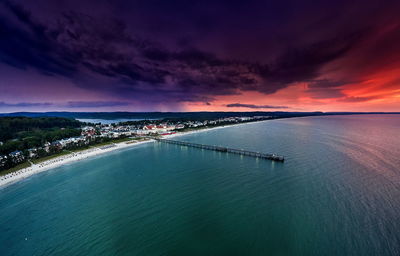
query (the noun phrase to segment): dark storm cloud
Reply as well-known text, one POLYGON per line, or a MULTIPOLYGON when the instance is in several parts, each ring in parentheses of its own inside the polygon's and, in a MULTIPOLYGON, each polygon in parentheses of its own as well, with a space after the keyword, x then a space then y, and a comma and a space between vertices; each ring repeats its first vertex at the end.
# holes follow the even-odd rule
POLYGON ((342 92, 341 88, 314 88, 306 90, 312 98, 317 99, 327 99, 344 97, 346 95, 342 92))
POLYGON ((310 94, 312 98, 317 99, 321 99, 340 98, 345 96, 345 94, 341 92, 341 87, 351 82, 339 81, 333 81, 325 79, 323 80, 314 80, 309 82, 308 85, 308 89, 305 91, 310 94))
POLYGON ((314 80, 309 82, 308 87, 310 89, 330 88, 336 88, 344 85, 345 84, 349 83, 351 82, 339 81, 334 81, 326 79, 322 79, 324 80, 314 80))
POLYGON ((51 106, 54 104, 50 103, 38 103, 26 102, 12 103, 0 102, 0 108, 5 107, 44 107, 51 106))
POLYGON ((59 74, 65 76, 71 75, 76 71, 73 65, 70 61, 64 61, 69 58, 52 41, 54 36, 48 31, 46 27, 33 21, 30 13, 17 5, 5 0, 2 4, 11 12, 4 15, 0 16, 0 60, 12 66, 24 69, 31 67, 35 68, 39 71, 48 74, 59 74), (6 17, 12 15, 8 20, 6 17))
POLYGON ((278 90, 286 87, 290 84, 296 82, 306 82, 319 76, 320 68, 326 64, 341 57, 354 47, 362 38, 364 34, 361 32, 353 33, 340 37, 332 38, 328 40, 318 42, 303 48, 293 49, 287 50, 273 65, 261 67, 256 67, 257 72, 266 80, 269 86, 265 86, 258 89, 261 91, 267 93, 272 93, 278 90))
POLYGON ((243 108, 260 109, 286 109, 290 107, 284 106, 279 106, 267 105, 263 105, 245 104, 237 103, 233 103, 231 104, 227 104, 226 107, 238 107, 243 108))
MULTIPOLYGON (((155 101, 194 101, 211 102, 218 95, 234 95, 244 91, 256 91, 269 95, 298 82, 309 83, 308 92, 315 98, 331 98, 344 96, 341 90, 343 84, 321 80, 321 69, 328 64, 346 57, 370 38, 375 28, 368 18, 379 18, 382 10, 377 10, 372 17, 370 12, 357 13, 354 17, 342 14, 347 1, 340 1, 335 4, 305 2, 301 4, 269 3, 261 1, 213 3, 207 1, 193 4, 185 1, 156 2, 99 1, 93 2, 69 1, 58 8, 53 2, 39 1, 53 7, 52 12, 22 6, 13 1, 2 1, 0 15, 0 61, 21 69, 34 69, 46 75, 69 78, 82 88, 112 95, 122 100, 155 101), (225 53, 215 45, 229 39, 225 53), (248 47, 253 40, 261 44, 257 47, 248 47), (322 11, 328 11, 327 16, 321 17, 322 11), (296 14, 291 13, 290 9, 296 9, 296 14)), ((367 6, 372 10, 375 5, 368 2, 367 6)))
POLYGON ((82 101, 71 101, 66 104, 66 107, 73 108, 90 108, 107 107, 126 106, 130 104, 126 102, 110 101, 98 101, 94 102, 82 101))
POLYGON ((35 107, 45 107, 56 106, 60 107, 77 108, 91 108, 106 107, 110 107, 127 106, 131 103, 124 102, 114 101, 71 101, 64 104, 46 103, 24 102, 12 103, 0 102, 0 108, 20 107, 24 108, 35 107))

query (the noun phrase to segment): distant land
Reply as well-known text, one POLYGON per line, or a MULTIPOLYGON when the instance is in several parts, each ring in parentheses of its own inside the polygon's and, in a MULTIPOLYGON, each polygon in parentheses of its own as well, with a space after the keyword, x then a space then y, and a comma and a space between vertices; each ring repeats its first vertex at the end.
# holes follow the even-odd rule
POLYGON ((104 119, 108 120, 119 119, 155 119, 172 118, 195 119, 199 119, 220 118, 234 116, 257 116, 255 115, 264 116, 272 116, 276 118, 312 116, 337 115, 375 114, 400 114, 400 112, 318 112, 285 112, 281 111, 271 112, 265 112, 257 111, 255 112, 24 112, 4 113, 0 113, 0 116, 14 116, 37 117, 58 117, 82 119, 104 119))

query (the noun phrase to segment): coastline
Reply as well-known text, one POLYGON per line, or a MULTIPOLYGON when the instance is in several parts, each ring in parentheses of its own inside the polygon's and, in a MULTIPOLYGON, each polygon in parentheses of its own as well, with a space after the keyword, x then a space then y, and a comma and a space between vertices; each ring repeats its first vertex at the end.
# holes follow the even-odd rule
MULTIPOLYGON (((122 149, 128 148, 147 143, 154 142, 155 140, 151 139, 146 141, 134 142, 121 142, 108 145, 104 146, 89 148, 89 149, 77 152, 72 152, 69 154, 53 158, 49 160, 41 162, 37 164, 33 164, 29 167, 21 169, 17 171, 0 176, 0 188, 14 183, 29 177, 38 173, 50 170, 63 165, 68 164, 110 152, 122 149)), ((270 120, 261 120, 263 121, 241 123, 237 124, 228 125, 202 129, 191 131, 183 132, 179 132, 174 134, 161 136, 167 138, 171 138, 213 130, 254 123, 269 121, 270 120)))
POLYGON ((35 164, 31 164, 31 166, 2 176, 0 176, 0 188, 6 185, 10 185, 14 183, 38 173, 39 173, 67 164, 75 162, 117 150, 135 146, 147 143, 153 142, 155 140, 149 140, 133 143, 128 143, 124 142, 116 143, 104 146, 89 148, 89 149, 77 152, 73 152, 69 154, 53 158, 52 159, 35 164))

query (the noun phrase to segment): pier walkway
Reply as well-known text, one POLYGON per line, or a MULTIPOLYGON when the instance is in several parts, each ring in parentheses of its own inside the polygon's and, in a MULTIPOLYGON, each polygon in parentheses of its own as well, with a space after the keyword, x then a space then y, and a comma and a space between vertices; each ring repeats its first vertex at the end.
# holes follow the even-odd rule
POLYGON ((166 139, 156 138, 155 140, 159 142, 173 144, 191 147, 222 152, 232 153, 247 156, 262 158, 270 160, 282 162, 283 162, 285 157, 274 154, 261 153, 259 152, 248 151, 240 149, 236 149, 224 147, 208 145, 179 141, 166 139))

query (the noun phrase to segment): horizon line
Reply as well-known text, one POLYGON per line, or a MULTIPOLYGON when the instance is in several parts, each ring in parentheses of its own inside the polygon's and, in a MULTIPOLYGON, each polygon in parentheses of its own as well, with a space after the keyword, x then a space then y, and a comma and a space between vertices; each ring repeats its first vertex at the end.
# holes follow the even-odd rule
POLYGON ((317 111, 137 111, 139 112, 131 111, 27 111, 5 112, 0 112, 0 115, 7 114, 31 113, 38 113, 36 114, 45 113, 327 113, 325 114, 334 113, 346 113, 353 114, 351 113, 368 114, 374 113, 379 114, 400 114, 400 111, 389 112, 385 111, 321 111, 315 110, 317 111))

